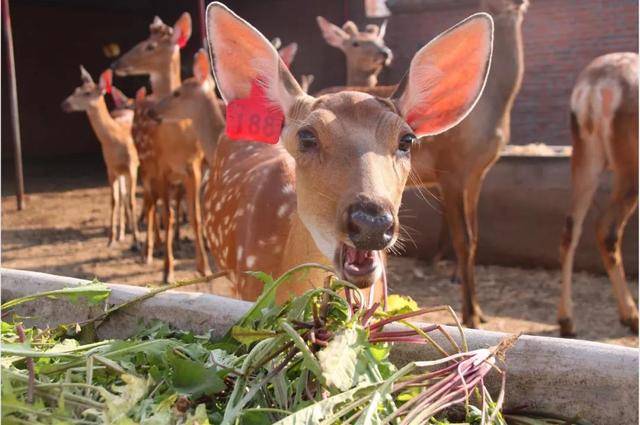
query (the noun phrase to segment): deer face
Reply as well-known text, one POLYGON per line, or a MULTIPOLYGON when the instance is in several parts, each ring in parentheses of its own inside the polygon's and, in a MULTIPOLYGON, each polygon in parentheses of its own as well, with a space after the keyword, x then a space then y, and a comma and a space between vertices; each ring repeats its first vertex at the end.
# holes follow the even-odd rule
POLYGON ((226 102, 249 96, 251 86, 257 83, 264 89, 267 99, 284 112, 285 122, 279 141, 296 161, 296 178, 297 213, 318 248, 334 265, 342 277, 361 287, 368 287, 378 279, 382 271, 381 251, 389 248, 397 241, 399 205, 410 168, 410 148, 419 136, 435 134, 446 130, 463 119, 473 106, 481 93, 487 73, 492 43, 492 20, 487 14, 480 14, 470 18, 421 49, 412 60, 406 83, 396 99, 385 99, 358 92, 343 92, 314 98, 305 94, 267 40, 256 30, 220 3, 212 3, 208 9, 209 50, 212 54, 217 84, 226 102))
POLYGON ((100 78, 99 84, 95 83, 90 75, 83 66, 80 67, 82 84, 75 89, 71 95, 62 102, 61 107, 64 112, 83 111, 95 106, 105 93, 111 89, 111 84, 112 74, 110 70, 104 71, 100 78))
POLYGON ((383 66, 387 66, 391 63, 393 56, 391 50, 385 45, 384 38, 386 27, 386 21, 380 28, 376 25, 367 25, 365 31, 359 31, 356 25, 351 21, 347 21, 341 28, 331 23, 322 17, 317 17, 318 24, 327 43, 332 46, 338 48, 343 51, 347 59, 347 67, 364 74, 375 74, 379 73, 383 66))
POLYGON ((112 67, 117 74, 122 76, 133 75, 152 75, 167 67, 177 54, 179 56, 179 49, 185 45, 191 34, 191 19, 189 13, 184 13, 175 24, 173 28, 163 23, 161 19, 156 16, 149 27, 150 33, 149 37, 135 46, 112 64, 112 67))

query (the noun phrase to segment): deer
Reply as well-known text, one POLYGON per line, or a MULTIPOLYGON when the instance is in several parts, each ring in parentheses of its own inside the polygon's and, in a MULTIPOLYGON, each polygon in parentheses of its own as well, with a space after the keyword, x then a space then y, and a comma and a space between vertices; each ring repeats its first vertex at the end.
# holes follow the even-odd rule
POLYGON ((186 120, 180 122, 159 124, 146 115, 146 111, 158 100, 174 91, 181 84, 180 65, 180 49, 185 46, 190 37, 192 28, 190 15, 184 12, 172 27, 165 25, 157 15, 149 26, 150 36, 136 45, 111 65, 119 76, 149 75, 153 94, 137 101, 132 132, 136 146, 140 155, 144 196, 143 207, 147 219, 146 262, 151 264, 153 257, 155 208, 158 200, 162 198, 165 221, 165 251, 163 281, 171 282, 174 275, 174 257, 173 252, 175 213, 171 205, 178 192, 178 186, 182 183, 186 195, 190 222, 194 230, 196 253, 196 269, 202 275, 211 274, 203 239, 199 191, 202 177, 203 148, 190 121, 186 120))
POLYGON ((351 21, 345 22, 341 28, 322 17, 316 17, 317 23, 327 44, 340 50, 345 54, 347 71, 347 86, 374 87, 378 82, 378 76, 384 66, 389 66, 393 59, 393 55, 390 49, 385 45, 384 38, 386 32, 387 20, 380 26, 373 24, 368 24, 364 31, 360 31, 355 23, 351 21))
MULTIPOLYGON (((230 271, 228 282, 215 286, 215 293, 255 301, 263 285, 244 271, 257 270, 276 276, 302 263, 318 262, 334 269, 342 277, 379 300, 384 298, 385 251, 395 244, 399 234, 398 211, 411 166, 412 147, 419 137, 441 133, 454 126, 470 112, 484 88, 492 50, 493 24, 490 15, 476 13, 421 48, 412 59, 406 85, 392 98, 381 98, 365 93, 348 91, 316 97, 305 94, 273 47, 260 32, 221 3, 213 2, 207 8, 208 45, 217 86, 228 108, 248 100, 264 113, 280 111, 283 125, 270 125, 276 131, 274 144, 256 142, 252 139, 232 140, 226 130, 220 137, 204 202, 205 231, 218 265, 230 271)), ((323 285, 327 272, 314 270, 293 276, 277 289, 276 300, 280 303, 313 287, 323 285)))
MULTIPOLYGON (((456 255, 457 265, 453 280, 461 283, 463 323, 468 327, 477 328, 485 319, 477 299, 475 272, 475 261, 478 238, 477 207, 484 177, 498 159, 500 151, 509 141, 511 108, 520 89, 524 71, 524 56, 522 38, 522 23, 529 4, 528 0, 480 0, 480 10, 492 16, 494 24, 494 51, 491 68, 484 91, 474 108, 459 124, 447 131, 436 135, 422 137, 413 149, 411 174, 408 187, 438 187, 441 195, 442 213, 442 229, 438 238, 438 250, 432 262, 437 263, 446 248, 450 237, 456 255)), ((346 90, 356 90, 379 96, 387 96, 404 86, 406 78, 399 85, 368 87, 359 86, 335 87, 324 90, 319 93, 336 93, 346 90)))
POLYGON ((121 241, 125 239, 126 220, 130 223, 133 240, 133 247, 137 249, 138 241, 137 223, 135 219, 136 209, 135 190, 136 190, 139 159, 130 132, 130 125, 117 108, 113 113, 114 117, 109 113, 103 96, 113 90, 111 69, 105 71, 100 75, 99 84, 95 83, 86 69, 81 65, 80 70, 82 83, 62 102, 61 107, 64 112, 85 111, 92 128, 100 143, 104 161, 107 169, 108 180, 111 191, 111 199, 110 222, 108 246, 111 247, 115 241, 121 241))
POLYGON ((596 234, 601 257, 613 288, 621 323, 631 329, 634 334, 638 334, 638 309, 626 281, 621 252, 621 241, 626 223, 637 206, 638 198, 638 53, 608 53, 595 59, 579 74, 570 98, 570 116, 573 151, 571 159, 571 207, 566 217, 560 250, 562 273, 561 296, 558 308, 558 321, 561 335, 565 337, 576 337, 571 296, 572 273, 575 252, 581 236, 584 220, 599 184, 599 178, 607 170, 612 172, 613 182, 611 196, 596 224, 596 234))

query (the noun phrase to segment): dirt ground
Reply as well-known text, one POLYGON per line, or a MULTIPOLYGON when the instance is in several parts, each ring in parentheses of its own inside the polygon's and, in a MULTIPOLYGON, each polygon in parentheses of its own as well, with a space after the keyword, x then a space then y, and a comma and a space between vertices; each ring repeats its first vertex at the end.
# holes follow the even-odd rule
MULTIPOLYGON (((109 196, 102 164, 75 163, 27 168, 27 210, 17 212, 10 179, 3 179, 2 208, 2 266, 89 279, 97 276, 101 281, 141 285, 157 282, 162 278, 162 259, 158 256, 151 267, 143 264, 139 253, 130 250, 131 236, 127 234, 127 241, 107 249, 107 227, 109 215, 109 196)), ((559 295, 559 270, 509 268, 490 265, 477 267, 480 303, 488 319, 483 329, 507 332, 557 336, 558 327, 555 321, 556 305, 559 295)), ((638 339, 619 323, 611 287, 606 276, 577 272, 574 279, 574 299, 579 338, 637 347, 638 339)), ((410 295, 422 306, 449 304, 458 312, 460 304, 460 286, 450 283, 451 264, 445 263, 436 268, 421 260, 394 257, 389 260, 389 283, 391 292, 410 295)), ((182 242, 176 252, 176 280, 196 276, 192 232, 186 223, 182 228, 182 242)), ((432 317, 434 321, 449 323, 450 319, 443 314, 432 317)), ((637 289, 637 279, 628 283, 637 289)), ((193 289, 206 290, 204 285, 193 289)))

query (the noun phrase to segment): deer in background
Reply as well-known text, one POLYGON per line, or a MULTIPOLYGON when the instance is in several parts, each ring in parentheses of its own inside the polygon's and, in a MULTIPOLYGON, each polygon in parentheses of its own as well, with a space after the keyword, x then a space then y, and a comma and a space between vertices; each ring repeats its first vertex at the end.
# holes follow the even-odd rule
POLYGON ((384 44, 384 38, 386 31, 386 21, 379 27, 373 24, 368 24, 363 32, 359 31, 355 23, 348 20, 341 28, 331 23, 319 15, 316 19, 325 40, 330 46, 340 49, 345 54, 347 65, 347 86, 373 87, 377 85, 379 72, 391 63, 393 56, 391 50, 384 44))
POLYGON ((571 96, 571 129, 573 140, 572 167, 572 189, 571 208, 566 220, 561 247, 562 279, 562 289, 558 312, 558 319, 561 336, 575 336, 571 295, 571 286, 574 255, 580 238, 584 220, 603 172, 610 169, 613 173, 613 185, 611 197, 597 223, 597 239, 602 259, 610 279, 617 302, 620 320, 623 325, 630 327, 634 334, 638 334, 638 309, 626 281, 621 252, 621 241, 626 223, 638 204, 638 53, 613 53, 596 58, 579 75, 571 96))
MULTIPOLYGON (((217 85, 226 103, 246 98, 257 88, 263 89, 269 111, 276 107, 284 113, 285 121, 276 145, 244 141, 232 141, 223 133, 218 144, 210 182, 204 204, 206 233, 219 266, 233 271, 226 286, 216 285, 215 290, 230 296, 251 300, 261 292, 260 282, 242 272, 246 270, 259 270, 277 276, 294 266, 313 261, 333 265, 341 276, 362 288, 374 288, 375 297, 380 299, 384 270, 384 251, 396 242, 398 234, 398 209, 411 165, 411 147, 417 137, 442 132, 459 122, 469 111, 482 91, 488 70, 492 43, 492 20, 487 14, 476 15, 464 21, 421 49, 413 58, 408 74, 408 83, 395 99, 378 98, 362 92, 344 92, 315 98, 305 94, 268 41, 254 28, 220 3, 214 2, 207 9, 208 41, 217 85), (421 113, 427 106, 435 115, 427 117, 421 113)), ((277 300, 281 302, 314 286, 321 286, 326 275, 319 271, 294 277, 277 292, 277 300)))
POLYGON ((189 13, 184 13, 172 27, 165 24, 156 16, 149 28, 150 36, 135 46, 112 65, 117 75, 149 75, 152 89, 152 96, 137 101, 133 127, 133 135, 141 160, 144 201, 143 205, 147 220, 147 234, 146 259, 148 263, 152 262, 154 238, 154 220, 156 204, 160 198, 163 202, 165 222, 165 255, 163 281, 173 281, 174 259, 173 252, 175 212, 171 205, 178 192, 178 185, 183 184, 186 195, 190 222, 194 230, 197 271, 204 275, 209 274, 210 270, 203 241, 199 190, 201 182, 201 169, 204 153, 191 122, 187 120, 179 122, 159 124, 146 115, 146 111, 158 100, 168 95, 180 85, 180 48, 186 44, 191 34, 191 19, 189 13))
POLYGON ((111 211, 110 230, 108 246, 112 245, 115 240, 124 241, 126 222, 130 223, 135 248, 138 244, 137 225, 135 218, 135 192, 139 162, 137 153, 130 133, 130 126, 119 112, 114 112, 115 118, 109 113, 103 96, 112 90, 112 70, 103 71, 97 85, 83 66, 80 66, 82 85, 76 88, 72 94, 63 101, 61 107, 65 112, 80 111, 86 111, 90 123, 101 145, 103 157, 107 170, 108 179, 111 190, 111 211), (124 215, 126 213, 126 221, 124 215))

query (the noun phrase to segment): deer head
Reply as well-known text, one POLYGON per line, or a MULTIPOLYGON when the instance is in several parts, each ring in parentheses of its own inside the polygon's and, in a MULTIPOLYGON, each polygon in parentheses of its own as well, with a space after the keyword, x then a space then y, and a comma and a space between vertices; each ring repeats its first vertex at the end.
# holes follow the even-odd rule
POLYGON ((101 74, 98 85, 94 82, 91 76, 81 64, 80 69, 82 84, 75 89, 71 95, 62 102, 61 107, 65 112, 82 111, 97 105, 105 93, 111 92, 112 84, 112 70, 106 70, 101 74))
POLYGON ((185 46, 191 35, 192 26, 190 14, 184 12, 172 27, 165 25, 157 15, 149 27, 150 33, 149 37, 136 45, 112 64, 114 70, 119 76, 138 75, 154 75, 167 68, 175 57, 179 55, 179 49, 185 46))
POLYGON ((388 66, 391 62, 393 57, 391 50, 385 45, 384 38, 386 30, 386 20, 381 27, 371 24, 366 26, 365 31, 359 31, 355 23, 348 21, 341 28, 331 23, 319 15, 316 19, 325 40, 328 44, 343 51, 346 56, 348 79, 347 85, 354 85, 367 86, 367 80, 378 75, 384 66, 388 66))
POLYGON ((420 137, 445 131, 463 119, 473 107, 483 89, 489 67, 492 45, 492 20, 488 14, 474 15, 438 37, 419 51, 412 60, 405 83, 393 99, 378 98, 361 92, 343 92, 315 98, 305 94, 267 39, 253 27, 222 4, 214 2, 207 9, 208 42, 218 88, 226 102, 246 98, 256 86, 260 87, 273 108, 281 109, 285 118, 279 142, 295 160, 296 174, 297 214, 321 253, 332 261, 342 276, 360 287, 370 286, 381 276, 383 266, 380 251, 391 247, 398 238, 398 212, 402 195, 411 166, 411 146, 420 137))

